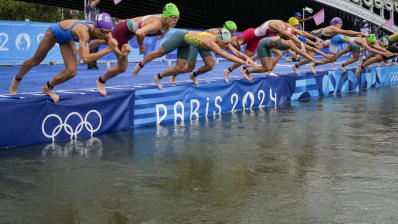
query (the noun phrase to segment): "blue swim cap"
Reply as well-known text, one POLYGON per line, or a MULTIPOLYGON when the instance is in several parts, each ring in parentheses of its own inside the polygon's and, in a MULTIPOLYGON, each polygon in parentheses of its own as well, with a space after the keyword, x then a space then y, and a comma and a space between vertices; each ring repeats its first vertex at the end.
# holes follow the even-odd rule
POLYGON ((295 15, 295 17, 301 17, 302 16, 300 12, 296 12, 295 15))
POLYGON ((307 39, 308 38, 302 37, 304 36, 297 35, 297 37, 301 42, 306 43, 307 39))

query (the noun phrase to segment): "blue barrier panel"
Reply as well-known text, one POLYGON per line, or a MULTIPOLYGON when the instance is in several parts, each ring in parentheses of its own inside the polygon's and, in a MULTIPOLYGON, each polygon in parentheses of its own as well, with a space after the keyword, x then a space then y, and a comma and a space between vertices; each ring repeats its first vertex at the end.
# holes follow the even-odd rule
POLYGON ((57 104, 52 103, 47 96, 41 96, 25 94, 19 94, 14 97, 0 99, 0 140, 0 147, 18 146, 55 140, 66 139, 73 139, 79 137, 84 137, 116 131, 130 129, 132 125, 132 119, 134 115, 131 108, 134 104, 134 91, 130 90, 119 91, 114 90, 112 95, 105 97, 100 96, 97 92, 89 91, 64 91, 60 93, 61 101, 57 104), (19 100, 14 99, 21 96, 19 100))
POLYGON ((135 90, 130 87, 111 87, 107 97, 103 97, 94 90, 69 90, 57 91, 61 97, 61 101, 57 104, 53 104, 48 97, 41 94, 0 95, 0 147, 18 146, 61 139, 71 139, 137 127, 169 122, 182 123, 186 120, 194 120, 201 116, 217 115, 223 113, 238 110, 245 110, 256 107, 280 105, 290 101, 321 96, 334 95, 350 91, 357 91, 364 88, 376 88, 381 86, 398 84, 398 66, 367 69, 356 79, 353 69, 344 74, 341 70, 320 72, 317 76, 307 73, 300 76, 290 74, 281 76, 277 78, 256 75, 251 83, 243 79, 232 80, 226 85, 222 79, 211 79, 197 87, 190 83, 181 84, 177 86, 165 85, 164 89, 160 91, 155 86, 149 87, 141 87, 135 90))
POLYGON ((344 92, 357 91, 361 89, 374 88, 394 84, 398 82, 398 67, 394 66, 390 66, 388 67, 377 67, 364 70, 358 78, 355 77, 355 69, 347 69, 346 74, 341 70, 319 72, 317 76, 313 76, 313 73, 308 72, 297 79, 296 84, 296 88, 291 98, 292 101, 302 99, 321 96, 333 95, 340 94, 344 92))
POLYGON ((255 107, 266 106, 271 106, 277 104, 282 104, 287 101, 290 101, 290 97, 295 89, 295 82, 296 78, 293 76, 284 76, 279 78, 268 77, 264 78, 256 78, 250 83, 245 80, 235 80, 226 85, 223 80, 216 81, 206 84, 202 84, 197 87, 191 84, 186 84, 173 87, 166 87, 161 91, 157 89, 140 89, 136 90, 136 94, 134 123, 134 127, 155 124, 160 124, 168 122, 173 122, 182 121, 186 119, 195 119, 200 116, 204 116, 255 107))
MULTIPOLYGON (((29 22, 5 21, 0 21, 0 63, 21 63, 30 57, 34 54, 37 48, 47 29, 51 23, 29 22)), ((63 61, 59 51, 58 43, 48 54, 46 58, 43 62, 61 62, 63 61)))
POLYGON ((185 120, 191 120, 201 116, 206 116, 238 110, 264 106, 271 106, 283 104, 290 101, 312 98, 321 96, 334 95, 344 92, 355 91, 366 88, 373 88, 398 83, 398 68, 394 66, 388 67, 367 69, 358 79, 354 74, 355 70, 347 70, 346 74, 342 70, 332 71, 320 71, 316 77, 310 71, 301 76, 291 75, 284 75, 277 78, 269 77, 257 77, 250 83, 245 80, 235 80, 226 85, 223 80, 212 81, 211 83, 203 84, 197 87, 191 84, 184 84, 176 86, 167 86, 161 91, 153 88, 141 89, 136 89, 135 104, 134 127, 137 127, 172 122, 179 123, 185 120))

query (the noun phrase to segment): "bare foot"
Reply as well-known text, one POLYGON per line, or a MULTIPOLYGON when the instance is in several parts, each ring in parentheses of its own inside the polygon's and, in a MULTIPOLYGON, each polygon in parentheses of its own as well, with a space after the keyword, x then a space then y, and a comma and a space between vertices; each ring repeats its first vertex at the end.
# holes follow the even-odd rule
POLYGON ((272 72, 267 72, 266 75, 269 76, 278 77, 278 75, 272 72))
POLYGON ((176 84, 176 80, 175 82, 176 77, 177 76, 174 75, 170 76, 170 84, 176 84))
POLYGON ((341 65, 340 64, 339 68, 344 71, 345 74, 347 72, 345 67, 344 67, 341 65))
POLYGON ((229 78, 230 72, 228 68, 226 69, 224 69, 225 78, 225 82, 228 83, 229 83, 229 78))
POLYGON ((141 70, 141 67, 138 62, 135 66, 134 70, 133 71, 133 77, 136 78, 137 77, 140 70, 141 70))
POLYGON ((158 75, 154 75, 153 78, 153 79, 156 83, 156 85, 161 91, 163 87, 162 86, 160 82, 160 78, 159 80, 158 75))
POLYGON ((315 65, 313 63, 312 65, 311 63, 310 68, 314 75, 316 75, 315 65))
POLYGON ((9 88, 9 94, 16 94, 17 92, 18 86, 19 88, 20 81, 19 81, 14 78, 13 78, 12 82, 9 88))
POLYGON ((251 82, 253 78, 251 76, 246 70, 242 69, 240 71, 244 77, 245 78, 250 82, 250 80, 251 82))
POLYGON ((107 94, 107 92, 105 88, 105 84, 100 82, 97 78, 96 82, 97 88, 98 86, 98 91, 102 96, 106 96, 107 94))
POLYGON ((297 75, 300 75, 300 71, 299 73, 298 68, 294 65, 293 64, 292 68, 297 75))
POLYGON ((196 75, 195 77, 192 73, 189 77, 194 83, 197 87, 198 85, 198 83, 196 79, 196 75))
POLYGON ((42 89, 42 93, 49 95, 55 104, 59 102, 59 96, 52 91, 52 90, 47 87, 47 84, 45 84, 42 89))

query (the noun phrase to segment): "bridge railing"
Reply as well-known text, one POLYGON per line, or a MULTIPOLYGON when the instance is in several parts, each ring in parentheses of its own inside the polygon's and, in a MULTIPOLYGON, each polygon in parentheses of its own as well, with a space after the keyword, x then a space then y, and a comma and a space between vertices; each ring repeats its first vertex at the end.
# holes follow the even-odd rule
MULTIPOLYGON (((393 18, 395 13, 398 13, 398 1, 388 0, 343 0, 313 0, 315 1, 338 9, 367 20, 375 24, 379 25, 383 25, 388 19, 393 18), (376 8, 381 12, 378 14, 374 13, 376 8), (384 13, 386 9, 388 13, 384 13)), ((398 27, 394 25, 391 29, 383 26, 383 28, 393 33, 398 32, 398 27)))

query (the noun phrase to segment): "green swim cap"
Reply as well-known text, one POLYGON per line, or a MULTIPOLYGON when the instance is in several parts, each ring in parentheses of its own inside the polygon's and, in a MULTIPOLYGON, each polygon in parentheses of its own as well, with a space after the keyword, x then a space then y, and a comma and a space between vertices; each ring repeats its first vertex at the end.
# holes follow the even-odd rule
POLYGON ((374 34, 368 34, 367 39, 366 37, 367 42, 375 43, 377 40, 377 39, 374 34))
POLYGON ((172 15, 178 15, 180 14, 178 9, 176 5, 172 3, 168 3, 164 6, 163 10, 163 14, 162 12, 164 18, 166 18, 172 15))
POLYGON ((223 24, 222 28, 231 31, 229 30, 236 29, 237 29, 237 25, 232 21, 227 21, 223 24))

